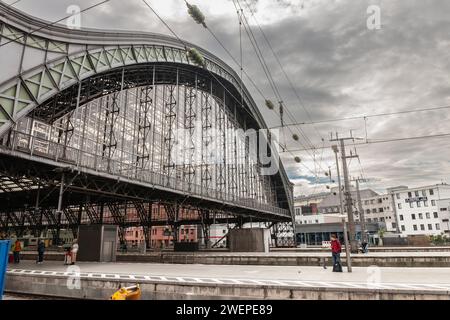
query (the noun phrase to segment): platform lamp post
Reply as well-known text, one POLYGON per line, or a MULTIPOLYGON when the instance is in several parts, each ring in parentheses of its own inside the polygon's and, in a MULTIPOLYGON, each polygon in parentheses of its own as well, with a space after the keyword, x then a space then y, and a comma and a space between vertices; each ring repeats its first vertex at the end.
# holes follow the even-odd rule
POLYGON ((345 217, 343 200, 342 197, 342 188, 340 174, 339 164, 338 157, 338 153, 339 151, 337 145, 332 145, 332 149, 335 154, 337 172, 338 180, 339 193, 340 207, 340 211, 342 219, 343 226, 344 240, 345 244, 346 256, 347 269, 351 274, 352 270, 351 259, 350 252, 348 236, 347 225, 345 217))

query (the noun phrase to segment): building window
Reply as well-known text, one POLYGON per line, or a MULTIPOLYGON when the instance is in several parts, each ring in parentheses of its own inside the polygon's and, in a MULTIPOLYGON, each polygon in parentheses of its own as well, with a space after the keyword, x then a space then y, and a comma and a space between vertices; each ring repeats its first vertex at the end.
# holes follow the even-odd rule
POLYGON ((436 212, 433 213, 434 218, 438 218, 438 213, 436 212))
POLYGON ((404 216, 402 215, 399 216, 400 220, 400 221, 404 221, 404 216))
POLYGON ((418 208, 421 207, 421 202, 419 201, 417 201, 417 206, 418 208))
POLYGON ((421 230, 424 231, 425 231, 425 225, 421 224, 421 230))
POLYGON ((383 208, 379 208, 379 212, 382 213, 384 212, 384 209, 383 208))
POLYGON ((415 231, 417 231, 417 225, 413 225, 414 232, 415 231))
POLYGON ((426 197, 427 196, 426 191, 427 190, 422 190, 422 196, 426 197))
POLYGON ((426 218, 429 219, 430 219, 430 214, 428 211, 426 214, 426 218))
POLYGON ((436 230, 440 230, 440 224, 438 223, 436 223, 436 230))
POLYGON ((368 214, 372 213, 371 212, 370 209, 367 209, 366 212, 368 214))
POLYGON ((429 191, 430 195, 434 195, 434 189, 430 189, 429 191))
POLYGON ((428 207, 428 201, 424 201, 424 207, 428 207))
POLYGON ((402 209, 402 204, 400 203, 398 203, 398 209, 402 209))
POLYGON ((412 198, 412 193, 410 192, 408 192, 408 198, 412 198))
POLYGON ((405 226, 403 224, 401 227, 402 231, 405 231, 405 226))
POLYGON ((432 224, 428 224, 428 230, 432 230, 432 224))
POLYGON ((423 219, 423 214, 421 213, 417 214, 419 215, 419 219, 423 219))
POLYGON ((392 228, 394 228, 394 230, 397 226, 396 223, 393 222, 392 224, 392 228))
POLYGON ((434 206, 436 205, 436 201, 435 200, 431 200, 431 205, 434 206))
POLYGON ((414 220, 416 219, 416 215, 414 214, 411 215, 413 221, 414 220))
POLYGON ((413 208, 413 202, 408 203, 410 204, 410 208, 413 208))
POLYGON ((372 210, 373 213, 377 213, 377 209, 375 208, 373 209, 372 210))
POLYGON ((419 191, 415 191, 415 196, 418 197, 419 197, 419 191))
POLYGON ((373 219, 369 218, 368 217, 367 222, 371 223, 373 221, 371 220, 373 219))
POLYGON ((398 199, 400 199, 400 194, 398 192, 396 195, 397 200, 398 199))

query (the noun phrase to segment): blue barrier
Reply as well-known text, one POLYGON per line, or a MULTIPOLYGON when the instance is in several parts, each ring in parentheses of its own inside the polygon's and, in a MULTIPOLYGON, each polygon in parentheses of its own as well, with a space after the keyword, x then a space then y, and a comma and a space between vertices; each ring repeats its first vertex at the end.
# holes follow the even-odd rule
POLYGON ((4 289, 5 283, 6 273, 8 262, 10 247, 10 241, 8 240, 4 240, 0 241, 0 300, 2 300, 3 296, 4 289))

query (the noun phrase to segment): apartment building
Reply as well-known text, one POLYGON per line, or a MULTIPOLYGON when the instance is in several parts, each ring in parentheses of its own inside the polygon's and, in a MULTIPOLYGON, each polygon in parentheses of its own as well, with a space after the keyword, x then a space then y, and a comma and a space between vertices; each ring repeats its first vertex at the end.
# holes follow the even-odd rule
POLYGON ((407 235, 439 235, 443 234, 450 235, 449 219, 450 211, 450 186, 446 184, 433 185, 415 188, 410 188, 403 186, 387 189, 394 199, 395 205, 395 209, 397 214, 401 233, 407 235))
MULTIPOLYGON (((384 194, 373 197, 367 198, 362 199, 362 205, 364 212, 364 218, 367 223, 383 223, 385 230, 389 232, 397 232, 397 226, 398 224, 394 209, 392 200, 389 194, 384 194)), ((359 221, 361 217, 359 214, 359 209, 356 213, 355 221, 359 221)))

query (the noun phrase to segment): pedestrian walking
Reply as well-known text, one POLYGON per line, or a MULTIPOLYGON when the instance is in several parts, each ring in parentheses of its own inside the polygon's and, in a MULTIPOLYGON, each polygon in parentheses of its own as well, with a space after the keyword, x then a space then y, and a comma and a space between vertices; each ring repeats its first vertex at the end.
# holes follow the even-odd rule
POLYGON ((16 240, 13 246, 13 249, 14 263, 20 263, 20 253, 22 250, 21 242, 18 240, 16 240))
POLYGON ((333 234, 331 237, 331 246, 333 265, 333 272, 343 272, 342 269, 341 261, 340 256, 342 249, 342 248, 341 244, 337 238, 337 236, 333 234))
POLYGON ((71 264, 72 260, 72 252, 71 254, 72 245, 68 244, 67 245, 63 245, 63 248, 65 252, 64 257, 64 265, 68 265, 71 264))
POLYGON ((39 238, 37 248, 38 254, 38 258, 36 263, 38 264, 42 264, 43 262, 45 250, 45 243, 41 240, 39 238))
POLYGON ((76 238, 73 242, 73 244, 71 250, 71 263, 73 266, 76 262, 77 253, 79 248, 79 246, 76 238))

